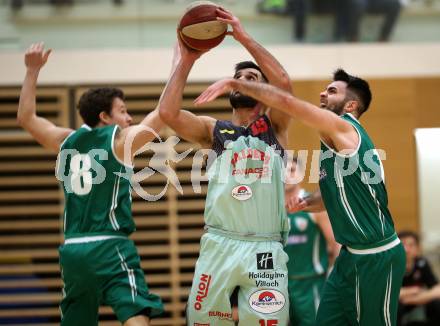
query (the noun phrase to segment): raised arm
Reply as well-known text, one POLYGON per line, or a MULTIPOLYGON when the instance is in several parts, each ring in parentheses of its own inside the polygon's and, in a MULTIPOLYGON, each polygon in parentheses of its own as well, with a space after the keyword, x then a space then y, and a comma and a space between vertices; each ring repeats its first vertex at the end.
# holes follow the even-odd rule
POLYGON ((20 126, 30 133, 37 142, 47 149, 58 152, 63 141, 73 130, 72 129, 59 127, 55 125, 50 121, 44 118, 37 116, 36 109, 36 88, 38 77, 40 70, 46 63, 51 52, 51 50, 44 51, 44 47, 43 43, 38 43, 30 46, 25 54, 25 59, 26 73, 21 90, 17 115, 17 121, 20 126))
POLYGON ((183 92, 190 71, 195 61, 201 56, 202 52, 189 50, 179 39, 178 43, 175 47, 174 52, 172 72, 159 101, 158 107, 161 119, 177 133, 181 137, 193 143, 198 143, 203 146, 211 147, 213 141, 212 136, 213 129, 216 121, 214 118, 206 116, 198 116, 186 110, 181 110, 183 92))
MULTIPOLYGON (((252 56, 267 78, 269 83, 292 94, 292 85, 288 74, 283 67, 275 57, 248 34, 243 27, 239 19, 230 12, 223 8, 219 8, 217 11, 219 16, 218 20, 228 23, 232 27, 232 31, 227 33, 234 37, 237 41, 243 45, 252 56)), ((290 116, 279 110, 269 110, 268 115, 277 132, 282 132, 286 130, 290 121, 290 116)))
POLYGON ((149 142, 153 141, 158 136, 160 131, 164 126, 164 124, 160 118, 158 108, 150 113, 138 124, 122 129, 117 136, 115 142, 115 150, 118 157, 126 163, 130 165, 133 165, 132 158, 138 153, 136 152, 149 142))
POLYGON ((306 125, 317 130, 320 134, 321 138, 330 143, 336 151, 340 151, 344 150, 348 152, 356 150, 358 143, 358 135, 353 126, 348 122, 342 119, 334 113, 325 109, 321 109, 312 104, 295 97, 283 90, 268 84, 250 82, 232 79, 223 79, 213 84, 194 101, 197 106, 211 101, 223 94, 228 93, 232 90, 236 90, 244 94, 252 97, 263 103, 271 108, 282 112, 300 121, 306 125))

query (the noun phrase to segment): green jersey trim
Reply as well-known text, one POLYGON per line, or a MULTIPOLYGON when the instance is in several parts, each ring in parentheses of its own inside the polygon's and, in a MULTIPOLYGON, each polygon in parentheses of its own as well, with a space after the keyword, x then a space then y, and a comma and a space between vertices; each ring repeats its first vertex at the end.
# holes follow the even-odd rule
POLYGON ((127 238, 127 234, 123 233, 124 232, 112 231, 105 231, 101 232, 94 232, 80 233, 76 233, 68 235, 65 235, 65 240, 72 239, 88 237, 107 236, 118 236, 127 238))
POLYGON ((386 251, 393 248, 399 244, 400 244, 400 240, 398 237, 391 242, 385 245, 379 247, 361 250, 355 249, 348 247, 347 246, 347 250, 353 254, 365 255, 368 254, 376 254, 381 252, 386 251))
MULTIPOLYGON (((367 186, 376 206, 378 210, 378 216, 381 224, 382 234, 384 237, 385 233, 384 227, 385 221, 385 217, 380 207, 380 203, 376 195, 376 192, 371 186, 368 182, 364 182, 367 186)), ((365 174, 360 164, 359 167, 361 171, 361 174, 362 178, 365 174)), ((383 167, 381 163, 379 164, 381 164, 382 176, 381 174, 382 180, 384 180, 383 167)))
POLYGON ((350 247, 347 246, 347 250, 348 250, 353 253, 360 254, 365 254, 378 253, 384 251, 385 251, 394 247, 400 243, 400 239, 398 237, 396 233, 393 234, 393 235, 379 242, 367 245, 350 245, 350 247))
MULTIPOLYGON (((324 273, 324 269, 320 261, 320 232, 317 232, 317 234, 315 236, 313 247, 313 256, 312 258, 314 269, 317 274, 321 274, 324 273)), ((312 220, 314 220, 313 217, 312 220)))
POLYGON ((90 131, 92 130, 92 128, 86 124, 82 124, 80 128, 82 128, 86 129, 90 131))
POLYGON ((321 302, 320 294, 316 284, 313 287, 314 304, 315 312, 316 313, 317 313, 319 306, 320 300, 321 302))
MULTIPOLYGON (((115 125, 112 135, 111 142, 111 146, 112 154, 116 161, 125 167, 130 169, 134 169, 134 166, 132 165, 127 164, 119 158, 116 154, 114 145, 114 141, 116 134, 116 132, 121 128, 117 125, 115 125)), ((125 151, 124 152, 125 154, 125 151)))
POLYGON ((118 197, 120 180, 121 176, 122 168, 121 168, 118 175, 116 179, 113 187, 112 202, 109 213, 109 218, 112 226, 114 230, 119 230, 120 228, 116 218, 115 211, 118 205, 118 197))
POLYGON ((347 215, 354 226, 360 233, 362 233, 365 238, 368 238, 359 224, 348 201, 344 186, 343 178, 339 169, 335 169, 335 176, 338 190, 342 205, 347 215))
POLYGON ((99 236, 92 236, 78 237, 66 239, 64 243, 65 245, 70 244, 90 243, 91 242, 103 241, 113 239, 118 239, 122 238, 123 239, 127 239, 127 237, 126 236, 118 235, 103 235, 99 236))
POLYGON ((74 130, 70 133, 68 133, 70 134, 66 136, 65 139, 61 142, 60 146, 60 150, 62 149, 65 143, 77 130, 74 130))

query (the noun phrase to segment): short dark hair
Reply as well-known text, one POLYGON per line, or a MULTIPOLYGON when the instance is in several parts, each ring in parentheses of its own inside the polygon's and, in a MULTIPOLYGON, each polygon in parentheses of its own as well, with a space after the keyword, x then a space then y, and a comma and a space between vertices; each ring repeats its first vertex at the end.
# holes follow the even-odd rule
POLYGON ((407 230, 406 230, 398 233, 398 237, 401 238, 399 239, 406 238, 410 237, 413 238, 416 242, 418 246, 420 241, 419 235, 415 232, 407 230))
POLYGON ((261 74, 265 82, 269 82, 267 78, 261 69, 258 65, 251 61, 244 61, 237 63, 235 66, 235 70, 234 77, 237 72, 244 69, 251 68, 258 70, 261 74))
POLYGON ((334 72, 333 77, 333 81, 343 81, 347 83, 348 97, 352 96, 354 100, 358 100, 360 104, 358 111, 359 117, 368 110, 370 104, 372 99, 372 94, 368 82, 356 76, 350 75, 342 69, 340 68, 334 72))
POLYGON ((124 94, 122 90, 118 88, 108 87, 103 87, 101 88, 94 88, 90 89, 83 94, 80 99, 78 105, 78 109, 83 120, 87 125, 93 128, 100 122, 99 114, 103 111, 110 115, 114 99, 117 98, 124 100, 124 94))

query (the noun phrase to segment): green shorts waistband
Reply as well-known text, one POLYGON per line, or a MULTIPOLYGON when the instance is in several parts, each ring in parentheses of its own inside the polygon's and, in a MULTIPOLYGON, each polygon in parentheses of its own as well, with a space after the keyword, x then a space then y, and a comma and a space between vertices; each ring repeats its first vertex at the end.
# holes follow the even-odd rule
POLYGON ((396 246, 400 243, 400 239, 398 237, 396 233, 393 234, 393 235, 381 241, 372 244, 362 245, 354 245, 346 246, 347 250, 352 253, 357 254, 372 254, 382 252, 390 249, 396 246))

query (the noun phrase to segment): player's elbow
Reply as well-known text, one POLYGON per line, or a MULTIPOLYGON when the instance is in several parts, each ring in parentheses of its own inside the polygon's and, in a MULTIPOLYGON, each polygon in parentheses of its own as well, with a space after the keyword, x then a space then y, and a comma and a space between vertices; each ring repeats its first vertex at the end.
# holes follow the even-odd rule
POLYGON ((291 81, 289 76, 285 71, 281 77, 281 85, 283 85, 283 89, 290 93, 292 93, 292 81, 291 81))
POLYGON ((161 119, 164 123, 169 124, 176 120, 179 114, 166 109, 166 108, 162 106, 160 107, 159 108, 159 115, 161 119))
POLYGON ((25 128, 29 119, 24 114, 20 112, 20 109, 17 114, 17 118, 16 119, 17 123, 20 127, 25 128))
POLYGON ((292 83, 290 78, 287 73, 287 72, 284 71, 279 77, 278 75, 279 81, 279 87, 286 91, 290 93, 292 93, 292 83))

